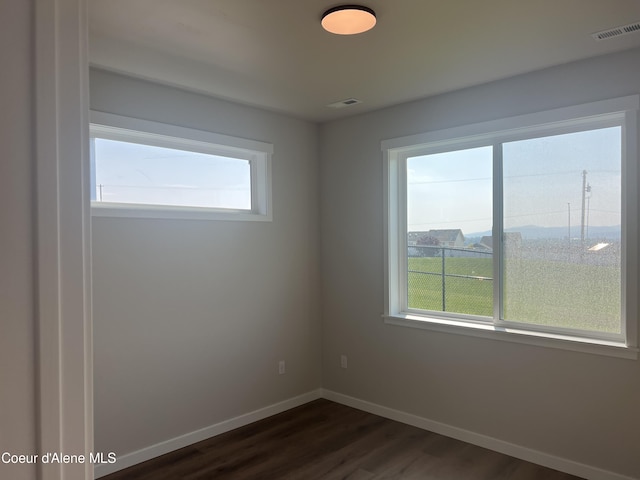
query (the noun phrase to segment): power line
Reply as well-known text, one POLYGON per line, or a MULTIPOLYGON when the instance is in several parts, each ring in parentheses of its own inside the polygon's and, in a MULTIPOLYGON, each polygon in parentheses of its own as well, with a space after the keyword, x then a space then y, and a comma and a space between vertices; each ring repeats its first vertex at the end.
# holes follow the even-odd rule
MULTIPOLYGON (((443 224, 456 224, 468 222, 489 222, 493 220, 493 217, 482 217, 484 218, 462 219, 443 221, 439 221, 435 220, 430 222, 414 223, 410 225, 413 227, 424 225, 443 224)), ((561 211, 552 211, 529 213, 513 215, 505 215, 503 219, 513 219, 518 218, 531 217, 566 214, 566 209, 561 211)), ((607 213, 620 215, 620 212, 591 209, 591 212, 607 213)))
MULTIPOLYGON (((481 181, 492 180, 494 177, 477 177, 475 178, 453 179, 425 181, 414 182, 408 181, 408 185, 440 184, 441 183, 454 183, 476 181, 481 181)), ((574 175, 578 173, 577 171, 565 171, 563 172, 552 172, 529 174, 513 175, 503 176, 503 179, 527 178, 534 177, 541 177, 565 175, 574 175)), ((620 174, 621 172, 617 170, 591 170, 590 173, 611 173, 620 174)))

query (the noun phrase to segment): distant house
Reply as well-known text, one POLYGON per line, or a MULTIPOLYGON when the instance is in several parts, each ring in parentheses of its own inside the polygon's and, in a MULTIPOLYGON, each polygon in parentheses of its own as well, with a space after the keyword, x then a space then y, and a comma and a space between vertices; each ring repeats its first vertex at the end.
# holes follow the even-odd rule
POLYGON ((489 250, 493 250, 493 241, 492 236, 483 236, 478 244, 476 244, 477 248, 489 250))
POLYGON ((444 230, 430 230, 428 233, 429 236, 437 239, 440 245, 450 247, 464 247, 465 237, 460 229, 448 229, 444 230))
POLYGON ((449 247, 464 247, 465 237, 460 229, 433 229, 428 231, 410 232, 407 234, 408 245, 437 245, 449 247))
MULTIPOLYGON (((504 232, 504 241, 507 248, 514 249, 520 249, 522 245, 522 236, 520 232, 504 232)), ((487 236, 483 236, 479 242, 473 246, 478 249, 484 249, 489 251, 493 251, 493 239, 491 235, 487 236)))
POLYGON ((522 236, 520 232, 504 232, 504 241, 507 248, 520 250, 522 246, 522 236))

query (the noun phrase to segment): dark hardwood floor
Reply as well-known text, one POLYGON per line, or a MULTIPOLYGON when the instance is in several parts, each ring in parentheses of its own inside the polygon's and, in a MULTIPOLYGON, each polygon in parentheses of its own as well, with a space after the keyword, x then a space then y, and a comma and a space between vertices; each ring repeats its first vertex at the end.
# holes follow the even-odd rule
POLYGON ((164 480, 175 479, 196 480, 209 479, 224 480, 253 479, 276 480, 312 480, 316 479, 339 480, 393 480, 577 480, 578 478, 459 441, 325 400, 317 400, 297 408, 184 448, 102 478, 106 480, 164 480))

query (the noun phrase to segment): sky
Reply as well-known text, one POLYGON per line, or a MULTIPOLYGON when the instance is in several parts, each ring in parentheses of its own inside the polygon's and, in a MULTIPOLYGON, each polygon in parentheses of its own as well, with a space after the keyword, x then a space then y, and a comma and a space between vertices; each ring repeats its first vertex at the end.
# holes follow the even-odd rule
POLYGON ((245 160, 160 147, 96 138, 95 143, 95 198, 107 202, 114 202, 247 209, 251 209, 251 197, 250 162, 245 160))
MULTIPOLYGON (((515 229, 522 226, 534 225, 542 227, 567 227, 570 219, 572 226, 581 225, 583 170, 587 171, 586 180, 591 189, 585 196, 585 222, 590 226, 616 226, 621 224, 621 127, 610 127, 601 129, 504 143, 503 157, 504 223, 505 229, 515 229)), ((412 157, 407 160, 408 199, 408 231, 423 231, 431 229, 461 229, 465 235, 492 230, 492 147, 488 146, 446 153, 412 157)))

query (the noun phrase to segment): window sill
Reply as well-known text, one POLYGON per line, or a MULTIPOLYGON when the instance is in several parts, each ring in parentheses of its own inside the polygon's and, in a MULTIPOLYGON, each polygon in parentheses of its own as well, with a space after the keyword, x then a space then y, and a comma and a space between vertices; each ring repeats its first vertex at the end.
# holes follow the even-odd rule
POLYGON ((639 349, 618 342, 590 339, 565 335, 549 334, 538 333, 510 328, 503 328, 487 324, 478 324, 448 319, 434 318, 408 314, 382 315, 386 324, 429 330, 451 334, 456 334, 544 347, 608 356, 633 360, 637 360, 639 349))
POLYGON ((107 204, 96 202, 92 202, 91 207, 91 216, 96 217, 146 218, 159 219, 210 220, 243 221, 258 221, 267 222, 272 221, 271 215, 242 210, 228 210, 208 208, 190 207, 166 206, 119 204, 107 204))

